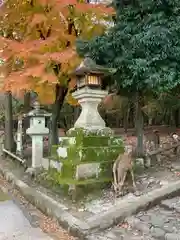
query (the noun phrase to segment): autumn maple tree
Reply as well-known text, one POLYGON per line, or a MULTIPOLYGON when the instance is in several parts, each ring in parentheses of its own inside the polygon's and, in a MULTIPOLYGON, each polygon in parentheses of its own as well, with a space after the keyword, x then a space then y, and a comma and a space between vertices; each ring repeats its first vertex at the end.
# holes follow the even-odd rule
POLYGON ((24 91, 33 91, 38 94, 40 101, 52 104, 53 102, 52 111, 53 115, 52 120, 52 132, 54 132, 53 143, 57 143, 57 121, 59 117, 59 113, 64 100, 68 96, 73 104, 73 100, 68 93, 71 88, 75 85, 75 80, 70 78, 70 73, 78 65, 80 60, 76 52, 75 43, 78 37, 86 39, 90 38, 95 35, 102 33, 106 27, 103 20, 108 21, 113 11, 112 9, 102 4, 90 4, 80 0, 7 0, 0 9, 0 30, 1 34, 0 41, 1 53, 4 63, 1 69, 5 75, 3 87, 3 91, 10 91, 16 94, 24 93, 24 91))

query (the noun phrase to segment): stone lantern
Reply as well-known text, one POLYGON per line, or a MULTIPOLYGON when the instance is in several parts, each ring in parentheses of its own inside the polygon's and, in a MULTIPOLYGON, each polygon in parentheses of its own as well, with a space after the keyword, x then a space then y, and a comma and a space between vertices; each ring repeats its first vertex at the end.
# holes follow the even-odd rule
POLYGON ((40 109, 40 104, 37 102, 35 102, 33 107, 35 108, 26 115, 26 116, 30 117, 30 126, 26 131, 26 132, 32 139, 32 167, 33 169, 40 168, 42 167, 43 151, 43 137, 49 134, 49 129, 45 127, 45 118, 50 116, 52 115, 44 110, 40 109))
POLYGON ((56 169, 58 175, 58 179, 63 188, 68 185, 69 194, 74 200, 78 195, 76 191, 78 188, 82 194, 84 186, 87 184, 91 184, 89 180, 90 178, 92 181, 93 187, 98 187, 106 181, 112 181, 112 161, 114 161, 122 150, 122 140, 116 139, 111 129, 106 126, 98 111, 98 105, 101 101, 109 92, 102 89, 103 77, 114 72, 114 69, 110 69, 97 65, 91 58, 86 57, 77 69, 72 74, 76 79, 76 87, 72 93, 72 96, 77 99, 82 108, 81 114, 75 123, 73 128, 69 129, 66 133, 66 137, 62 137, 59 146, 54 146, 53 150, 58 161, 54 161, 54 163, 49 167, 56 169))
POLYGON ((97 130, 104 129, 105 127, 105 123, 103 119, 101 117, 97 109, 98 105, 101 101, 108 93, 108 91, 102 90, 102 77, 109 73, 110 70, 101 66, 97 65, 91 58, 87 57, 86 57, 80 65, 76 69, 73 74, 77 79, 76 80, 77 84, 76 89, 72 94, 73 97, 78 100, 78 101, 82 108, 81 114, 77 120, 74 125, 74 128, 82 128, 90 130, 97 130))

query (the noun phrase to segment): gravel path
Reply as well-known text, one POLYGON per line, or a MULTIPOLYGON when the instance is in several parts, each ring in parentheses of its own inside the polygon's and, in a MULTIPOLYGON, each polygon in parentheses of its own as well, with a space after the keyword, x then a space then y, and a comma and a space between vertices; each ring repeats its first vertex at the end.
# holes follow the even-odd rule
POLYGON ((0 188, 7 194, 3 194, 0 190, 0 224, 0 240, 75 240, 75 238, 69 236, 65 230, 60 227, 56 221, 49 218, 43 214, 38 210, 23 197, 22 197, 20 193, 15 189, 6 181, 0 176, 0 188))
POLYGON ((0 239, 3 240, 10 240, 15 239, 13 240, 27 239, 31 239, 37 240, 35 239, 41 240, 39 239, 46 240, 51 240, 53 239, 46 234, 45 233, 44 234, 40 228, 33 228, 28 221, 21 210, 18 207, 12 200, 7 200, 5 201, 1 201, 0 204, 0 223, 1 221, 0 228, 0 239))
POLYGON ((153 240, 157 239, 164 240, 180 240, 180 197, 174 197, 176 198, 168 199, 163 201, 157 206, 147 211, 140 212, 134 216, 129 217, 122 223, 114 227, 103 232, 94 234, 89 237, 89 240, 153 240))

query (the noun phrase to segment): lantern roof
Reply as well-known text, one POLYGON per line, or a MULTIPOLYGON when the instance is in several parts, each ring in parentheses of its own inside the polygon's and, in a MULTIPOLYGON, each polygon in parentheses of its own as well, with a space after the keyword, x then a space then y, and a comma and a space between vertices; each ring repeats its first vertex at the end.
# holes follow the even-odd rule
POLYGON ((107 68, 100 65, 97 65, 96 62, 87 55, 86 56, 79 66, 77 67, 73 73, 73 75, 78 76, 84 76, 89 74, 100 75, 108 75, 114 72, 114 69, 107 68))

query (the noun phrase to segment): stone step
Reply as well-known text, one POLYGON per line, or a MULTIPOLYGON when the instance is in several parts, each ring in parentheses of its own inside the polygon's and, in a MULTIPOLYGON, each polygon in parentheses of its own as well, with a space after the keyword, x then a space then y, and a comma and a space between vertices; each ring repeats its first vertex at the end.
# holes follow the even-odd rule
POLYGON ((125 219, 124 223, 103 232, 96 233, 89 236, 88 240, 159 240, 180 240, 180 197, 175 197, 175 198, 164 200, 158 205, 146 211, 142 211, 133 216, 131 216, 125 219))
POLYGON ((155 238, 156 239, 177 239, 173 237, 180 236, 180 215, 178 211, 176 211, 175 203, 179 204, 178 203, 178 198, 175 199, 172 199, 163 201, 160 205, 153 208, 147 211, 140 212, 134 216, 132 216, 126 219, 128 225, 132 227, 132 229, 140 231, 142 234, 146 234, 155 238), (166 206, 165 208, 163 207, 166 206))
POLYGON ((179 213, 180 213, 180 197, 178 196, 179 197, 175 197, 171 199, 167 199, 160 202, 162 203, 160 205, 165 208, 172 210, 174 210, 179 213))
POLYGON ((117 226, 104 232, 93 234, 88 237, 87 240, 156 240, 153 237, 145 234, 141 234, 138 230, 130 230, 117 226))

